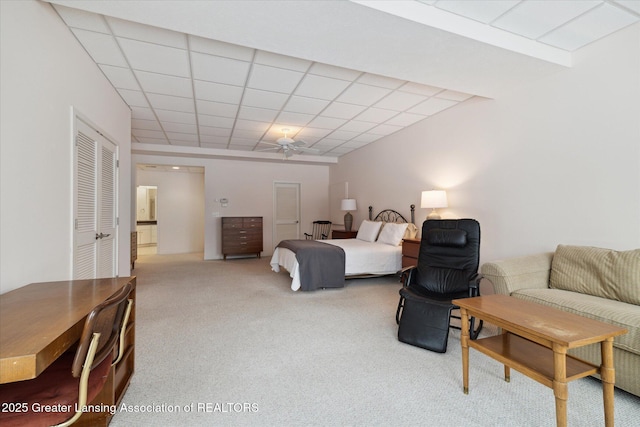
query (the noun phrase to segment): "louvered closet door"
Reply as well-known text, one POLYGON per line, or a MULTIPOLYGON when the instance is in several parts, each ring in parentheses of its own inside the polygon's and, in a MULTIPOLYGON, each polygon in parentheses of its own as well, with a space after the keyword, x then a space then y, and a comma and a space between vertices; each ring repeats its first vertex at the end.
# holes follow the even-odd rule
POLYGON ((75 195, 74 199, 75 217, 74 248, 74 279, 114 277, 117 271, 117 215, 117 147, 85 123, 76 119, 75 167, 75 195))

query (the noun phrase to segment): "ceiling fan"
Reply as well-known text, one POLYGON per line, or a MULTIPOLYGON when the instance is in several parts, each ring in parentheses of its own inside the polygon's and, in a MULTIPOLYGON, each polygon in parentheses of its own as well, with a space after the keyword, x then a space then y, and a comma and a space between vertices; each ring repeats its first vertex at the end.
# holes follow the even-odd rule
POLYGON ((273 147, 260 150, 258 151, 263 151, 274 150, 278 151, 283 150, 284 158, 286 159, 292 156, 297 152, 319 152, 319 150, 312 148, 306 147, 306 143, 301 140, 294 140, 286 135, 291 131, 288 129, 283 129, 284 136, 276 140, 276 143, 262 142, 262 144, 272 145, 273 147))

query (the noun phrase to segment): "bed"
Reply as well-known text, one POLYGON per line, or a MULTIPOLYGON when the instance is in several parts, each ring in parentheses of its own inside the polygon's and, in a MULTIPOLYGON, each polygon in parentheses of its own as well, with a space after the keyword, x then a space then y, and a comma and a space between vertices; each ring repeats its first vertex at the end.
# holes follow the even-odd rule
POLYGON ((401 214, 394 210, 386 209, 373 216, 373 208, 369 206, 369 219, 362 222, 359 229, 357 238, 351 239, 307 240, 286 240, 279 243, 276 247, 270 262, 273 272, 280 272, 282 267, 287 271, 292 279, 291 290, 309 291, 321 288, 336 288, 345 286, 345 279, 393 274, 397 273, 401 268, 402 251, 401 242, 404 237, 414 237, 417 230, 414 224, 415 205, 411 205, 411 222, 407 221, 401 214))

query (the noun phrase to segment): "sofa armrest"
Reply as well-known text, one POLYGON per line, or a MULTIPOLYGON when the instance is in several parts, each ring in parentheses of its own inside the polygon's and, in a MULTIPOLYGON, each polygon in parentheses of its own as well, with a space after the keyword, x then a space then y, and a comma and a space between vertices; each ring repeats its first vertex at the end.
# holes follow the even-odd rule
POLYGON ((493 284, 495 293, 509 295, 516 290, 528 288, 548 288, 551 263, 553 256, 553 252, 544 253, 484 263, 481 268, 481 274, 493 284))

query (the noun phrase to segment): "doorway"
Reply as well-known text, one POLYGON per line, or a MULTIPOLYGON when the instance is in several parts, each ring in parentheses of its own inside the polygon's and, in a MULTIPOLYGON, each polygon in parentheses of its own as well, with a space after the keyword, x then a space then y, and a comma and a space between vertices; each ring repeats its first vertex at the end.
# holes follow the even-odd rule
POLYGON ((149 186, 142 185, 137 186, 136 209, 136 230, 138 234, 137 240, 138 244, 138 255, 155 255, 157 252, 157 218, 158 190, 157 186, 149 186))
POLYGON ((288 183, 276 182, 274 185, 274 205, 273 242, 276 244, 283 240, 290 239, 300 239, 300 183, 288 183))

